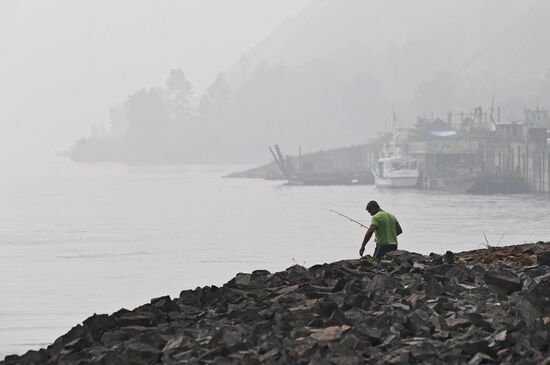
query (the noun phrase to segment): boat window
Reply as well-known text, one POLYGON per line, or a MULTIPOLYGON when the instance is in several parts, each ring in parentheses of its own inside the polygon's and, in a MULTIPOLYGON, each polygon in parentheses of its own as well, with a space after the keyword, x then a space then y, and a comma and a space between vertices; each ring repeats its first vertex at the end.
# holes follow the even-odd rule
POLYGON ((394 162, 392 165, 393 169, 396 170, 400 170, 404 168, 405 168, 404 164, 400 162, 394 162))

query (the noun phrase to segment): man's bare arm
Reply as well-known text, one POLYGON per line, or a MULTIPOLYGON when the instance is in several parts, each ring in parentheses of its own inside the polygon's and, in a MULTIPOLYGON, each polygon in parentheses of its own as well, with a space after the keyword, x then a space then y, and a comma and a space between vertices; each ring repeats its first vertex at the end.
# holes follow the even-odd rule
POLYGON ((376 226, 374 225, 370 225, 370 226, 366 233, 362 244, 359 252, 361 257, 362 256, 363 256, 366 244, 368 243, 376 229, 376 226))
POLYGON ((396 235, 398 236, 403 233, 403 231, 399 223, 399 222, 396 221, 396 235))

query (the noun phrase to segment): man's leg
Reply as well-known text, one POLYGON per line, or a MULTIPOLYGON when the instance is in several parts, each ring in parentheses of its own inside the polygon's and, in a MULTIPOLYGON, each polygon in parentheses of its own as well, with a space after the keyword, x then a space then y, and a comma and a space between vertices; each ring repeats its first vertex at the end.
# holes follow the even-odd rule
POLYGON ((376 246, 376 248, 373 257, 377 260, 381 260, 384 255, 386 255, 386 253, 397 250, 397 245, 379 245, 381 246, 376 246))

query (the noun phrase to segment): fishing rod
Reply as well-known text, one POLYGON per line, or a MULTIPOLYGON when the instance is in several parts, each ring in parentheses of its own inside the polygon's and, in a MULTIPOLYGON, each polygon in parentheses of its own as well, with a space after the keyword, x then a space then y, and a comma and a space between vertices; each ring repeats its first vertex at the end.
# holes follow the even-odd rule
POLYGON ((330 209, 326 208, 322 208, 324 209, 334 213, 345 218, 346 218, 351 221, 357 224, 366 229, 368 229, 370 228, 366 226, 354 219, 337 211, 330 209))

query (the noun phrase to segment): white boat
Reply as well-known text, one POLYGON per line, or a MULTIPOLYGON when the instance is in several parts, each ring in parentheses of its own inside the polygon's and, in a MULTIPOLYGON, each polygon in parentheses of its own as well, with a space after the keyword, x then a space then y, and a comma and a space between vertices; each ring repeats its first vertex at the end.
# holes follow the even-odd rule
POLYGON ((389 145, 384 145, 383 157, 378 160, 377 164, 373 167, 372 172, 374 176, 375 184, 377 187, 400 188, 408 188, 417 186, 420 174, 419 173, 418 164, 417 160, 406 154, 397 146, 397 139, 400 133, 396 131, 397 118, 394 108, 393 115, 394 131, 389 145))
POLYGON ((377 164, 372 170, 374 177, 376 186, 381 187, 404 188, 417 186, 419 175, 417 160, 409 156, 397 155, 395 156, 389 156, 379 159, 377 164))

